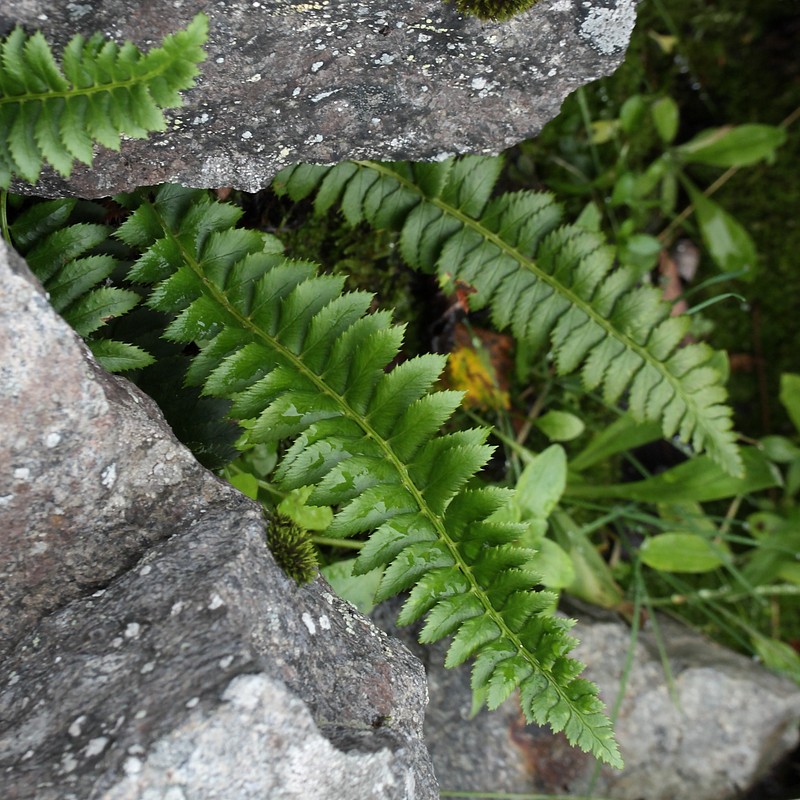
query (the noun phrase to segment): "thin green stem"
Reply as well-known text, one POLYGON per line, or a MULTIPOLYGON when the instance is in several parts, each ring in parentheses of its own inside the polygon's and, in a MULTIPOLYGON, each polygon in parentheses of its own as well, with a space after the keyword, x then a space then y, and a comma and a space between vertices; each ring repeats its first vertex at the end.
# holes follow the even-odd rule
POLYGON ((3 238, 9 247, 13 247, 10 234, 7 215, 7 206, 8 192, 4 189, 0 189, 0 228, 3 238))
POLYGON ((361 550, 364 546, 366 542, 355 540, 318 536, 311 536, 311 541, 318 546, 326 546, 361 550))

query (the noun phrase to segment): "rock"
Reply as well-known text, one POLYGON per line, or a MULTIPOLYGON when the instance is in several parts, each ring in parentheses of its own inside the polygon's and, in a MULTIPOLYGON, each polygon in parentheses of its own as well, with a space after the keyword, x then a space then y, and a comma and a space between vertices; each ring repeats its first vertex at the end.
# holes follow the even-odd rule
POLYGON ((322 578, 301 589, 283 575, 267 550, 260 508, 203 469, 172 436, 154 405, 124 380, 103 373, 75 335, 48 305, 23 261, 0 245, 0 410, 4 424, 0 438, 1 640, 4 650, 0 668, 0 785, 7 800, 53 800, 183 798, 379 800, 437 797, 436 783, 420 736, 426 692, 422 668, 409 652, 332 594, 322 578))
POLYGON ((621 63, 635 19, 636 0, 543 0, 528 12, 500 24, 462 16, 441 0, 404 0, 384 5, 343 0, 297 3, 281 0, 232 0, 212 5, 195 0, 155 0, 133 5, 127 0, 88 4, 56 0, 0 0, 0 30, 6 31, 18 22, 30 31, 40 28, 50 41, 63 45, 74 33, 93 34, 95 30, 149 49, 204 9, 211 17, 207 55, 197 87, 185 94, 185 107, 169 113, 169 130, 146 141, 126 141, 120 153, 98 149, 93 169, 78 166, 68 182, 48 174, 31 194, 98 196, 169 181, 197 187, 231 186, 253 192, 265 186, 279 169, 295 162, 336 162, 348 159, 428 160, 462 152, 495 153, 534 135, 556 115, 565 97, 580 86, 610 73, 621 63))
MULTIPOLYGON (((589 794, 621 800, 726 800, 738 797, 799 743, 800 689, 742 656, 725 649, 668 618, 659 618, 674 685, 674 694, 670 691, 651 626, 640 633, 615 729, 626 767, 621 773, 604 766, 594 779, 595 759, 569 746, 564 736, 533 725, 526 725, 515 697, 493 712, 484 711, 468 722, 471 703, 468 670, 444 670, 443 665, 446 643, 423 647, 415 643, 415 631, 393 626, 396 609, 381 607, 371 615, 382 627, 401 637, 426 665, 430 698, 425 724, 425 736, 441 788, 449 791, 589 794)), ((628 652, 631 631, 614 617, 580 606, 575 634, 581 642, 574 654, 587 664, 586 676, 597 683, 609 708, 615 704, 628 652)))

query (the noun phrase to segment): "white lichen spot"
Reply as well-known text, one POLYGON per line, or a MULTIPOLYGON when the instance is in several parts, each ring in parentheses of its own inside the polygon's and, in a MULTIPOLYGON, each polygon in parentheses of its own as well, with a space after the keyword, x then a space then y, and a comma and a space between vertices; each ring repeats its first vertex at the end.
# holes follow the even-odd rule
POLYGON ((393 63, 396 58, 396 54, 383 53, 379 58, 374 60, 373 63, 377 65, 389 65, 393 63))
POLYGON ((418 36, 417 41, 420 43, 425 43, 431 41, 432 38, 433 37, 427 34, 419 33, 418 36))
POLYGON ((82 731, 82 727, 87 718, 85 715, 81 715, 72 722, 68 729, 68 734, 74 738, 80 737, 82 731))
POLYGON ((101 472, 101 483, 105 488, 110 489, 112 488, 116 481, 117 473, 116 463, 111 463, 101 472))
POLYGON ((191 124, 195 125, 199 124, 203 124, 207 122, 210 118, 208 113, 204 112, 198 116, 194 117, 191 124))
POLYGON ((234 660, 234 655, 229 655, 224 657, 219 660, 218 664, 221 669, 226 669, 231 666, 234 660))
POLYGON ((124 641, 122 637, 115 637, 112 641, 111 643, 112 647, 116 648, 120 647, 123 643, 123 641, 124 641))
POLYGON ((314 73, 318 72, 324 65, 324 61, 318 61, 313 63, 311 67, 311 71, 314 73))
POLYGON ((139 759, 134 757, 130 757, 125 760, 123 768, 125 773, 130 776, 140 773, 142 769, 142 761, 139 759))
POLYGON ((330 630, 331 628, 330 620, 327 615, 322 614, 319 619, 320 628, 324 630, 330 630))
POLYGON ((31 472, 29 468, 25 467, 15 469, 13 474, 15 479, 21 481, 25 481, 29 480, 31 472))
POLYGON ((199 704, 200 700, 200 698, 198 697, 194 697, 192 698, 186 702, 185 706, 190 709, 195 707, 199 704))
POLYGON ((339 88, 320 93, 310 98, 312 103, 317 103, 326 98, 342 90, 339 88))
POLYGON ((241 138, 245 140, 247 140, 251 139, 253 135, 251 131, 247 130, 242 133, 241 138))
POLYGON ((4 495, 0 496, 0 507, 4 507, 10 505, 15 496, 14 494, 4 495))
POLYGON ((295 87, 292 92, 292 96, 294 97, 298 97, 301 92, 301 88, 299 87, 295 87))
POLYGON ((149 673, 153 671, 155 667, 155 661, 150 661, 143 665, 140 671, 141 674, 145 674, 149 673))
POLYGON ((334 601, 334 596, 331 594, 327 592, 322 592, 322 596, 325 601, 330 605, 333 605, 334 601))
POLYGON ((124 634, 125 638, 130 639, 134 639, 138 637, 141 631, 141 627, 139 623, 133 622, 127 625, 124 634))
MULTIPOLYGON (((317 144, 322 142, 324 137, 320 134, 316 134, 307 138, 305 141, 305 144, 317 144)), ((301 415, 296 415, 299 416, 301 415)))
POLYGON ((24 761, 28 760, 33 757, 34 753, 34 749, 33 751, 32 749, 25 752, 22 757, 22 761, 24 761))
POLYGON ((106 747, 109 741, 108 737, 101 736, 91 739, 88 743, 84 751, 87 758, 91 758, 100 754, 101 754, 106 747))
POLYGON ((45 438, 44 442, 46 447, 49 449, 55 448, 59 444, 61 440, 61 434, 54 432, 50 432, 45 438))
MULTIPOLYGON (((147 711, 143 709, 138 711, 137 711, 134 717, 135 720, 139 720, 144 719, 147 715, 147 711)), ((129 749, 128 752, 132 752, 135 746, 129 749)))
POLYGON ((614 8, 596 7, 591 7, 580 27, 580 35, 596 50, 605 55, 610 55, 623 50, 627 47, 636 17, 635 0, 620 0, 614 8))
POLYGON ((224 601, 219 595, 215 593, 212 597, 208 605, 208 610, 215 610, 225 605, 224 601))
POLYGON ((253 82, 254 83, 259 82, 262 78, 262 77, 261 73, 257 73, 247 79, 249 82, 253 82))
POLYGON ((184 608, 184 604, 181 600, 172 605, 170 612, 170 616, 172 617, 176 616, 180 614, 184 608))
POLYGON ((222 56, 218 57, 215 60, 216 63, 221 64, 225 62, 225 58, 222 56))
POLYGON ((139 571, 139 575, 142 577, 149 575, 152 570, 152 566, 150 565, 146 565, 142 567, 143 568, 139 571))
POLYGON ((311 616, 308 612, 302 612, 301 619, 312 636, 316 633, 316 626, 311 616))
POLYGON ((477 77, 472 79, 471 84, 472 89, 478 91, 482 89, 486 86, 486 79, 481 77, 477 77))
POLYGON ((63 756, 61 764, 62 771, 65 773, 69 773, 75 770, 78 766, 78 762, 72 754, 68 753, 63 756))

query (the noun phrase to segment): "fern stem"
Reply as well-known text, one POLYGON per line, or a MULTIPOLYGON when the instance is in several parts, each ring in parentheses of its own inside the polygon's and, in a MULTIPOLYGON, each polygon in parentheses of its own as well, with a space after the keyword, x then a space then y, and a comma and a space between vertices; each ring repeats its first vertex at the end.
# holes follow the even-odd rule
POLYGON ((500 633, 532 667, 535 672, 545 676, 550 687, 581 721, 585 730, 592 727, 585 714, 577 708, 558 679, 526 645, 518 634, 508 625, 501 612, 495 608, 489 596, 489 590, 483 588, 453 539, 448 533, 443 517, 430 508, 421 490, 411 478, 408 467, 396 453, 390 443, 377 432, 367 419, 353 408, 344 396, 338 393, 299 356, 256 324, 231 303, 223 290, 207 278, 200 262, 173 231, 156 204, 146 200, 162 229, 180 253, 183 261, 197 276, 209 296, 234 319, 239 326, 273 350, 316 388, 320 394, 333 400, 345 418, 357 425, 376 446, 398 475, 403 486, 412 497, 420 512, 428 521, 453 560, 456 569, 463 575, 469 586, 469 593, 475 596, 487 615, 496 626, 500 633))
POLYGON ((310 539, 313 543, 319 546, 327 546, 354 549, 359 550, 363 548, 365 543, 362 541, 347 539, 334 538, 322 536, 311 536, 310 539))
POLYGON ((12 244, 7 215, 7 203, 8 193, 6 189, 0 189, 0 228, 4 240, 11 248, 12 244))
POLYGON ((354 161, 353 163, 361 168, 375 171, 398 182, 410 191, 419 195, 423 202, 428 202, 440 209, 443 213, 456 219, 464 226, 471 229, 481 237, 490 242, 503 253, 534 274, 538 280, 549 286, 554 292, 568 300, 571 305, 579 309, 599 327, 603 330, 606 338, 620 341, 626 349, 632 351, 640 358, 644 365, 648 365, 664 378, 672 387, 675 394, 683 398, 684 402, 691 404, 699 426, 703 424, 703 409, 699 408, 693 398, 682 390, 680 379, 664 367, 663 363, 654 357, 649 350, 623 331, 618 329, 589 302, 545 271, 539 268, 536 263, 507 242, 498 234, 488 229, 478 220, 436 197, 426 196, 417 184, 392 169, 390 165, 371 161, 354 161))

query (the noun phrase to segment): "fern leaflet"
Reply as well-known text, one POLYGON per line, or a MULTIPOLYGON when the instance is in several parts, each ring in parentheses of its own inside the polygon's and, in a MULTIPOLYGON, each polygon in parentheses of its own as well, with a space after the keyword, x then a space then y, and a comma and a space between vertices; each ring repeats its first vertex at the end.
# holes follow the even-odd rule
POLYGON ((104 211, 95 203, 83 202, 79 221, 75 221, 77 201, 73 197, 37 203, 26 210, 10 226, 11 239, 47 292, 52 305, 85 341, 102 366, 109 371, 117 372, 144 367, 154 362, 152 356, 136 345, 96 335, 110 320, 127 313, 139 303, 140 296, 132 290, 104 284, 120 266, 120 262, 104 248, 112 230, 109 226, 86 220, 90 209, 96 216, 104 211))
POLYGON ((164 130, 167 126, 161 110, 181 105, 180 91, 193 85, 199 63, 206 57, 202 47, 207 38, 208 18, 199 13, 186 29, 166 37, 161 46, 143 54, 130 42, 119 45, 96 34, 86 41, 82 36, 74 36, 64 50, 61 71, 48 44, 39 31, 28 37, 18 26, 0 44, 0 187, 7 188, 14 175, 36 184, 45 161, 64 177, 69 177, 75 160, 92 164, 94 142, 119 151, 121 134, 144 139, 150 132, 164 130))
POLYGON ((491 452, 482 429, 434 435, 461 402, 459 393, 430 391, 445 363, 440 355, 421 356, 386 371, 399 349, 403 333, 384 312, 368 313, 371 297, 363 292, 343 293, 342 278, 316 275, 314 264, 287 260, 274 236, 233 228, 241 212, 198 191, 166 185, 152 199, 128 198, 135 209, 117 233, 127 245, 143 250, 128 277, 152 286, 148 305, 174 315, 165 335, 175 341, 196 343, 199 349, 186 378, 210 395, 232 399, 232 416, 246 421, 251 441, 291 440, 275 475, 284 490, 313 485, 309 502, 338 507, 329 532, 337 537, 372 532, 356 564, 362 573, 385 564, 377 601, 410 589, 399 622, 408 623, 428 615, 422 637, 428 642, 452 635, 446 664, 453 667, 474 656, 472 680, 476 706, 496 707, 518 686, 527 719, 565 731, 569 740, 614 766, 622 765, 607 716, 592 684, 577 677, 584 666, 568 656, 575 643, 567 634, 571 623, 552 616, 553 596, 533 589, 539 580, 530 565, 535 554, 517 545, 522 527, 491 518, 509 497, 505 490, 467 486, 491 452))
POLYGON ((626 390, 630 410, 636 419, 660 421, 665 437, 677 435, 697 451, 706 450, 729 474, 743 474, 720 370, 715 365, 718 355, 705 344, 680 345, 690 324, 686 316, 670 316, 671 306, 662 300, 657 287, 639 285, 635 271, 614 265, 613 250, 600 235, 574 225, 562 225, 562 210, 550 194, 531 192, 508 193, 491 198, 503 162, 499 158, 471 157, 434 163, 345 162, 333 167, 299 165, 285 170, 276 177, 275 188, 298 200, 315 193, 315 209, 322 214, 338 203, 350 225, 366 221, 375 227, 399 229, 401 255, 412 267, 467 282, 477 288, 473 308, 489 306, 496 326, 509 329, 532 351, 550 342, 559 374, 580 371, 586 389, 602 389, 604 401, 614 405, 626 390))

